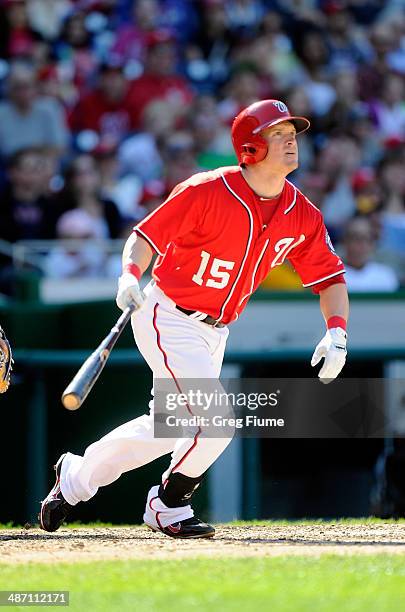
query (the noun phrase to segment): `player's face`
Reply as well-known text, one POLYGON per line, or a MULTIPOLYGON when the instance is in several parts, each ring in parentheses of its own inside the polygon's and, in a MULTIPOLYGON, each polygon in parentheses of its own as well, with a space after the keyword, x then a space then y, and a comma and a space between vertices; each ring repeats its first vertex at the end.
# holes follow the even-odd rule
POLYGON ((294 126, 291 122, 286 121, 267 129, 261 133, 268 143, 268 153, 264 161, 273 172, 282 172, 287 174, 298 167, 298 148, 296 138, 296 130, 294 126))

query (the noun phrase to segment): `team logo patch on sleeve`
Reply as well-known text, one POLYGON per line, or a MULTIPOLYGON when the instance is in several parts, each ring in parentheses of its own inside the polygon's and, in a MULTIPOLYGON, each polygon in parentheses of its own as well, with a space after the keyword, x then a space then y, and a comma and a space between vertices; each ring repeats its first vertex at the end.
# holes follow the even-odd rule
POLYGON ((330 251, 335 255, 337 255, 327 230, 325 230, 325 241, 330 251))

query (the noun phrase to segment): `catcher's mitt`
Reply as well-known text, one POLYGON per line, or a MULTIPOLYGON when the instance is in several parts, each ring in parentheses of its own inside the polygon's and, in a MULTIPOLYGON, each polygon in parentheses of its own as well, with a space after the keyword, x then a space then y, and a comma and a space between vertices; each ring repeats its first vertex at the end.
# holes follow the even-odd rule
POLYGON ((0 393, 6 392, 10 384, 10 378, 12 369, 13 361, 11 348, 6 336, 2 328, 0 326, 0 393))

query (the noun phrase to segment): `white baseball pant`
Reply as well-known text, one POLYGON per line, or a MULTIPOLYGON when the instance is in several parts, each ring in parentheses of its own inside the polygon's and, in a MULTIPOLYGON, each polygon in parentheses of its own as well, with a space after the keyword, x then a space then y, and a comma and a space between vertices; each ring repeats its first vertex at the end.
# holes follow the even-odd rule
MULTIPOLYGON (((231 440, 230 436, 221 438, 205 437, 200 427, 193 437, 179 438, 154 438, 153 398, 149 404, 150 412, 118 427, 87 448, 83 456, 68 453, 62 464, 60 485, 63 496, 69 504, 74 505, 81 501, 86 501, 96 494, 99 487, 108 485, 118 479, 121 474, 144 465, 165 454, 172 453, 171 465, 162 476, 163 483, 173 470, 194 478, 203 474, 224 450, 231 440)), ((170 299, 152 282, 145 288, 146 300, 141 309, 132 316, 133 333, 138 347, 152 371, 154 380, 166 378, 176 379, 176 386, 181 384, 181 379, 219 379, 227 339, 229 331, 227 327, 216 328, 191 318, 177 309, 174 302, 170 299)))

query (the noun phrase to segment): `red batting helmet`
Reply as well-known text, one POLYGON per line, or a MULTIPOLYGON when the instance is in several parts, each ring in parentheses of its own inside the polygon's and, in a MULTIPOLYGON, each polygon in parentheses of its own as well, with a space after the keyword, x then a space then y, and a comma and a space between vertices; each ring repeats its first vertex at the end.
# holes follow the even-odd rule
POLYGON ((289 121, 294 124, 297 134, 309 129, 310 124, 309 120, 303 117, 291 116, 288 108, 282 101, 270 99, 253 103, 238 114, 234 120, 232 126, 232 140, 239 164, 249 165, 257 163, 263 160, 267 156, 268 145, 266 141, 260 134, 261 131, 272 126, 285 121, 289 121))

